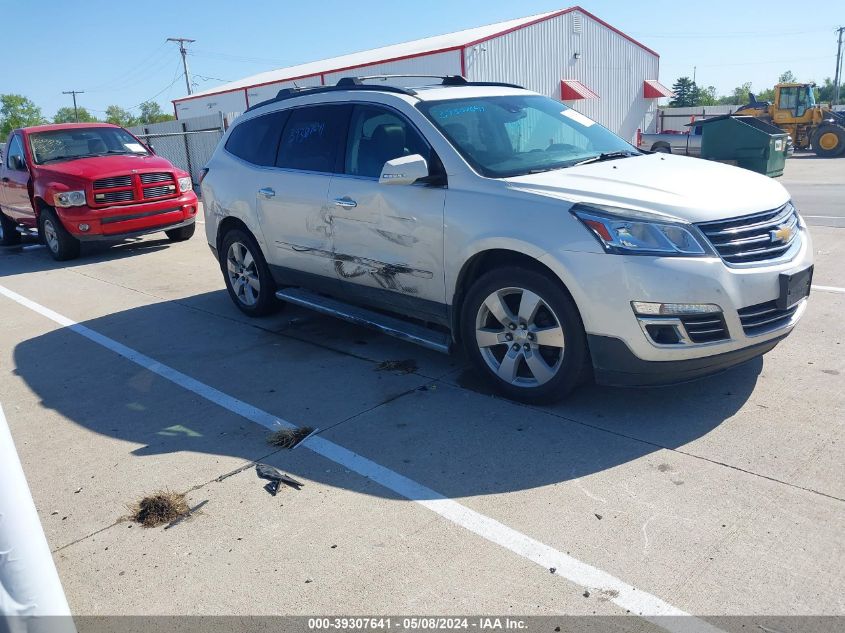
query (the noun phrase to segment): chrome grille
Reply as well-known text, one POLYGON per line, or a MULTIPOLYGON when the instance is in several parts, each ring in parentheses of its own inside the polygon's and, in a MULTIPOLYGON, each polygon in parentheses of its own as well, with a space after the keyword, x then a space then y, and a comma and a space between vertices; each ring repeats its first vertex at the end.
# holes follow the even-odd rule
POLYGON ((775 300, 770 301, 739 309, 738 314, 746 335, 751 336, 764 333, 787 325, 801 304, 801 301, 787 309, 779 309, 775 300))
POLYGON ((680 318, 688 335, 690 340, 694 343, 699 343, 712 342, 729 338, 724 320, 721 313, 709 313, 700 315, 688 316, 684 316, 680 318))
POLYGON ((724 220, 697 224, 725 262, 735 264, 750 263, 776 259, 788 251, 799 235, 797 213, 791 202, 783 206, 771 211, 724 220), (785 240, 777 236, 778 232, 789 234, 785 240))
POLYGON ((132 187, 132 180, 130 175, 119 176, 101 179, 94 181, 92 189, 97 190, 122 187, 132 187))
POLYGON ((162 185, 164 186, 148 187, 144 188, 144 198, 146 199, 167 196, 175 193, 175 185, 162 185))
POLYGON ((170 173, 162 172, 156 173, 150 173, 140 174, 140 179, 142 184, 150 184, 164 182, 173 182, 173 177, 170 173))
POLYGON ((95 194, 95 201, 100 204, 105 203, 123 202, 132 201, 134 198, 134 190, 123 190, 119 191, 111 191, 95 194))

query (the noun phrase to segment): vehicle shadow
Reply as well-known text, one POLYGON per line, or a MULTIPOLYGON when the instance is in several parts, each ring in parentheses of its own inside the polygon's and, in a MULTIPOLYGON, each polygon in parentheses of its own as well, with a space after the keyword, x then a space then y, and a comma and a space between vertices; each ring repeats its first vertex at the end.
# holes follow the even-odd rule
MULTIPOLYGON (((420 375, 375 371, 374 363, 262 329, 188 309, 184 302, 162 302, 110 314, 80 324, 95 332, 107 336, 216 389, 291 422, 324 429, 324 436, 452 498, 537 488, 607 470, 666 448, 677 448, 708 433, 740 409, 752 393, 763 364, 759 358, 720 375, 671 388, 620 389, 586 386, 568 400, 550 408, 532 408, 489 396, 462 378, 435 382, 420 375)), ((268 431, 175 386, 65 327, 19 343, 14 350, 14 371, 44 404, 85 429, 128 442, 127 459, 181 452, 189 469, 192 452, 255 460, 273 451, 263 442, 268 431), (197 432, 183 432, 186 418, 197 432)), ((350 474, 340 477, 319 459, 301 459, 305 451, 283 451, 271 459, 294 475, 393 499, 393 494, 350 474)), ((223 290, 193 296, 188 303, 230 302, 223 290)), ((329 319, 314 322, 307 335, 319 338, 322 330, 336 329, 337 323, 329 319)), ((397 341, 411 359, 419 348, 397 341)))
POLYGON ((0 246, 0 277, 8 276, 25 272, 35 272, 80 266, 138 256, 145 253, 154 252, 178 245, 164 237, 158 238, 142 237, 128 238, 117 241, 99 241, 82 243, 80 257, 69 261, 58 262, 52 259, 46 249, 35 237, 23 236, 20 244, 12 246, 0 246), (34 258, 28 257, 16 267, 16 258, 32 251, 34 249, 44 250, 43 257, 34 258))

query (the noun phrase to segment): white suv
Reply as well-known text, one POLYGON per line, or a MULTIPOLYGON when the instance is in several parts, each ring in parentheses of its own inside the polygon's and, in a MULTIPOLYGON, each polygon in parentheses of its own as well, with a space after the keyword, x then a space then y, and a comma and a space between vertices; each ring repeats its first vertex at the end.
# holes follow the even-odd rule
POLYGON ((249 109, 226 134, 209 163, 202 184, 208 242, 218 259, 232 300, 246 315, 263 315, 286 301, 361 323, 444 352, 460 343, 477 369, 505 395, 528 402, 560 399, 591 372, 599 383, 619 385, 657 384, 695 378, 732 366, 769 351, 792 330, 805 309, 813 268, 811 239, 786 190, 774 180, 742 169, 692 158, 642 152, 588 118, 554 100, 514 86, 447 77, 435 85, 408 89, 347 78, 336 86, 281 91, 276 98, 249 109))

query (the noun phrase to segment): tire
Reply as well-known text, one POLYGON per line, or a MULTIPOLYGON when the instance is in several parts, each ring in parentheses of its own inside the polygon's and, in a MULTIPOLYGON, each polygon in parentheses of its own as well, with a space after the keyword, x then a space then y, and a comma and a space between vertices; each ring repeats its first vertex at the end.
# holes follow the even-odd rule
POLYGON ((15 245, 20 243, 21 237, 17 230, 17 224, 1 212, 0 213, 0 246, 8 246, 15 245))
POLYGON ((576 305, 560 282, 538 272, 520 267, 507 267, 490 271, 478 279, 469 290, 462 306, 460 323, 461 339, 468 356, 477 370, 499 392, 510 399, 530 403, 547 403, 561 400, 578 385, 588 358, 588 350, 584 328, 576 305))
POLYGON ((230 298, 241 311, 251 317, 263 316, 278 310, 280 303, 275 296, 276 286, 259 246, 252 235, 238 228, 229 230, 223 237, 219 257, 221 269, 230 298))
POLYGON ((666 145, 657 145, 653 147, 652 146, 652 151, 658 153, 671 153, 671 149, 670 146, 666 145))
POLYGON ((53 259, 57 261, 64 261, 77 258, 80 253, 80 242, 67 231, 52 209, 48 208, 42 210, 39 216, 39 229, 40 235, 53 259))
POLYGON ((821 125, 812 138, 812 146, 815 153, 820 157, 835 157, 841 155, 845 149, 845 128, 835 125, 821 125))
POLYGON ((170 241, 177 242, 188 241, 195 233, 196 223, 194 222, 189 225, 165 231, 165 234, 170 241))

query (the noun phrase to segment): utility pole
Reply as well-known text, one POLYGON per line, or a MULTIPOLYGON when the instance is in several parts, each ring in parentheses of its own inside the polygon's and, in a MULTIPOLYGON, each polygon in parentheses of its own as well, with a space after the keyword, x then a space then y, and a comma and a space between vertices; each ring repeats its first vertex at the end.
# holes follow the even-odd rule
POLYGON ((842 56, 843 32, 845 32, 845 27, 840 27, 837 29, 838 33, 838 38, 837 59, 834 84, 834 90, 833 94, 832 105, 837 105, 839 97, 840 89, 842 64, 841 60, 842 56))
POLYGON ((71 94, 73 98, 73 103, 75 120, 77 123, 79 122, 77 105, 76 94, 84 94, 84 91, 77 91, 73 90, 71 91, 63 91, 62 94, 71 94))
POLYGON ((167 38, 167 42, 177 42, 179 45, 179 49, 181 54, 183 65, 187 91, 188 95, 192 95, 192 91, 190 82, 188 65, 186 57, 187 57, 187 49, 185 48, 185 44, 194 42, 197 40, 185 38, 167 38))

